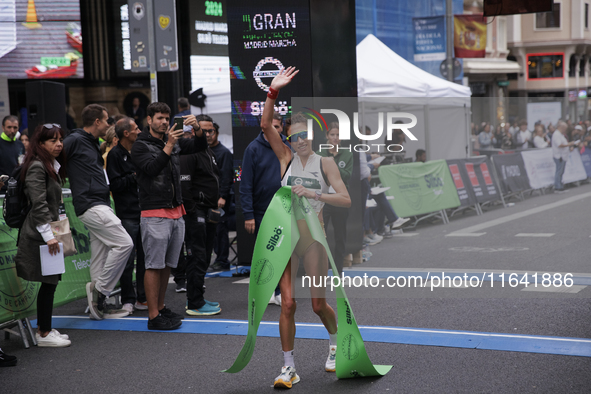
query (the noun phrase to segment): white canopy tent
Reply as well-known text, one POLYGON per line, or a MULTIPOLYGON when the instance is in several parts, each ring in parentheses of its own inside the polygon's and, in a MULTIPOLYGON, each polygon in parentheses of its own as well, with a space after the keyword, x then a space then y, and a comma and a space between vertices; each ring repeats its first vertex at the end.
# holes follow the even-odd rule
MULTIPOLYGON (((370 34, 357 45, 357 69, 360 122, 370 127, 373 133, 378 129, 378 112, 406 112, 414 114, 419 122, 410 131, 417 137, 418 141, 411 141, 407 138, 404 145, 408 157, 413 157, 416 149, 426 149, 428 159, 446 159, 466 157, 470 139, 470 88, 441 79, 415 66, 399 56, 374 36, 370 34)), ((409 119, 400 119, 407 123, 409 119)))

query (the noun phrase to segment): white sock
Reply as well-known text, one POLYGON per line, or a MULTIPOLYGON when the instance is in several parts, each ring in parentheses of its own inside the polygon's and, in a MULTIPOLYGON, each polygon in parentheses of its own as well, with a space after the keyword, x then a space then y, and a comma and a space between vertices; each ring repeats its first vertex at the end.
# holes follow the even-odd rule
POLYGON ((337 333, 331 334, 329 332, 329 345, 332 346, 336 346, 337 344, 337 333))
POLYGON ((290 350, 292 351, 283 351, 284 362, 284 366, 290 366, 294 368, 295 368, 294 354, 294 350, 290 350))

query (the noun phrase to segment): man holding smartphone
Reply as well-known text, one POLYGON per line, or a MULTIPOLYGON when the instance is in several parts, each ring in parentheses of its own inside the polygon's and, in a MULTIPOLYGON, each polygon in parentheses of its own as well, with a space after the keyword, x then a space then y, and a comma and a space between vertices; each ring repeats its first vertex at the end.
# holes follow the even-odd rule
POLYGON ((176 124, 169 128, 171 110, 166 103, 155 102, 149 105, 147 109, 148 130, 141 133, 132 148, 131 157, 137 168, 137 180, 139 188, 139 200, 141 211, 141 236, 144 249, 146 269, 144 282, 149 314, 148 329, 159 330, 169 330, 178 329, 181 325, 182 316, 165 307, 164 300, 171 268, 176 268, 184 237, 185 227, 183 217, 186 213, 182 201, 180 177, 180 155, 194 153, 207 149, 207 141, 194 116, 190 115, 183 116, 183 125, 193 127, 195 135, 194 139, 183 139, 183 130, 176 129, 176 124))

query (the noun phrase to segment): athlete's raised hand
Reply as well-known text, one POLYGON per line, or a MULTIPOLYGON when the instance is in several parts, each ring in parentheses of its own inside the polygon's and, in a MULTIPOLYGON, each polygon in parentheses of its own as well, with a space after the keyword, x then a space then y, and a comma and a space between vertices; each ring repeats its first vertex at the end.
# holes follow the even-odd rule
POLYGON ((296 69, 292 66, 286 69, 284 68, 280 70, 279 74, 275 76, 271 83, 270 87, 278 91, 289 84, 294 76, 300 71, 296 69))

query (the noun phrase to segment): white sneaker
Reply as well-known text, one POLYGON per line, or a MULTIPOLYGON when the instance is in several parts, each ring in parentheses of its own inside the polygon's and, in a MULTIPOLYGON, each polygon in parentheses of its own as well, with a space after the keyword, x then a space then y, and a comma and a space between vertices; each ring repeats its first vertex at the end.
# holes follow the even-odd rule
POLYGON ((53 330, 48 333, 47 337, 42 337, 36 332, 36 339, 38 347, 67 347, 71 345, 71 340, 62 338, 59 334, 56 334, 57 331, 53 330))
POLYGON ((274 386, 276 388, 291 388, 293 384, 299 383, 300 379, 296 372, 296 368, 289 366, 283 366, 280 374, 276 379, 275 377, 274 386))
POLYGON ((273 304, 277 303, 275 301, 275 295, 276 294, 272 293, 271 297, 268 303, 269 304, 273 304))
POLYGON ((52 329, 53 333, 54 332, 63 339, 69 340, 69 336, 67 334, 63 334, 59 333, 60 332, 55 329, 52 329))
POLYGON ((103 315, 104 320, 105 319, 112 319, 121 318, 129 315, 129 311, 122 309, 115 309, 105 308, 103 315))
POLYGON ((129 315, 133 314, 134 308, 133 304, 131 303, 126 303, 122 306, 122 310, 123 310, 127 311, 129 315))
POLYGON ((364 237, 363 242, 364 244, 372 246, 377 244, 382 241, 381 240, 375 239, 371 236, 369 235, 364 237))
POLYGON ((370 238, 374 241, 374 244, 380 243, 383 239, 383 237, 378 234, 375 233, 371 235, 370 234, 370 238))
POLYGON ((404 224, 410 220, 410 218, 399 218, 393 223, 392 223, 391 227, 392 229, 401 227, 404 224))
POLYGON ((279 295, 275 296, 275 301, 274 301, 276 305, 281 306, 281 294, 277 294, 279 295))
POLYGON ((148 310, 147 301, 142 303, 138 301, 136 301, 135 305, 135 309, 143 311, 148 310))
POLYGON ((336 345, 334 346, 329 346, 329 354, 325 364, 325 370, 328 372, 335 372, 336 370, 336 353, 337 347, 336 345))

